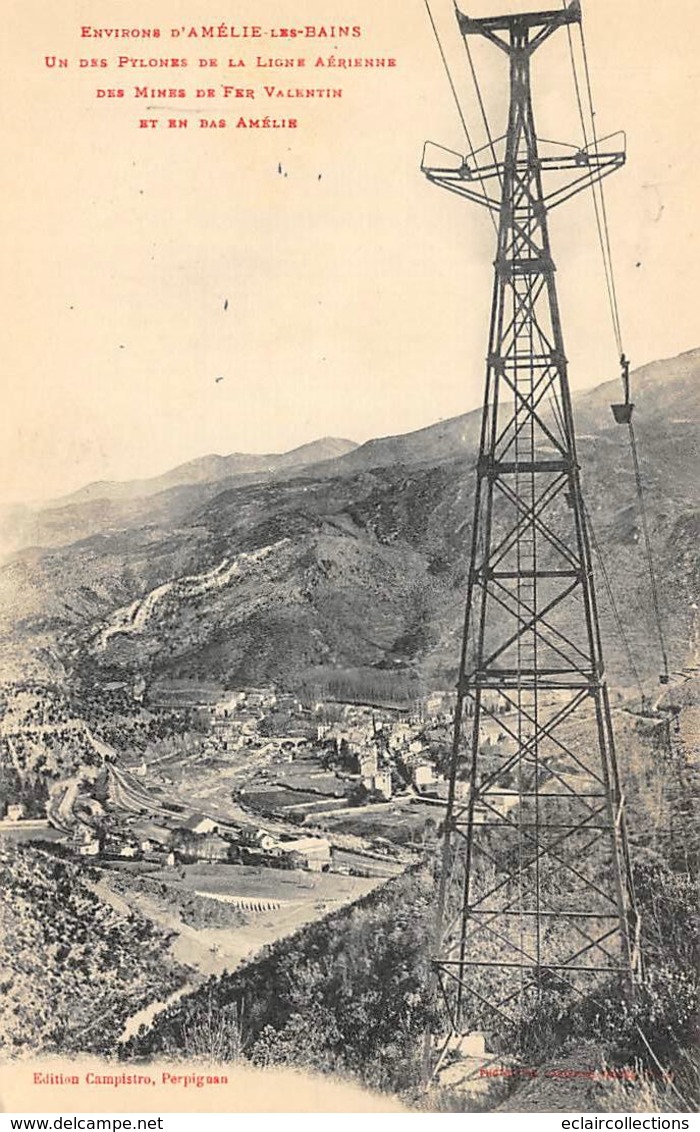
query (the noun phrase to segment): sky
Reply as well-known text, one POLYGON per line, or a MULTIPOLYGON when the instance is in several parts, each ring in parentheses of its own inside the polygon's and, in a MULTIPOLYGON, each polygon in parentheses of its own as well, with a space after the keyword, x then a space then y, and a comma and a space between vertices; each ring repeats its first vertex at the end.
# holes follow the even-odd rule
MULTIPOLYGON (((235 28, 360 25, 358 39, 173 39, 169 29, 232 24, 232 8, 214 0, 66 0, 51 11, 37 0, 7 0, 0 63, 5 253, 2 273, 4 393, 0 435, 0 504, 57 497, 91 481, 149 476, 206 453, 284 451, 325 435, 364 439, 413 430, 476 407, 482 394, 495 236, 485 211, 429 184, 419 171, 426 138, 464 152, 464 136, 423 0, 243 0, 235 6, 235 28), (137 86, 185 88, 187 98, 168 102, 188 129, 138 129, 153 102, 132 95, 137 86), (268 99, 262 85, 343 87, 341 99, 268 99), (394 68, 337 70, 312 66, 330 54, 396 58, 394 68), (163 29, 161 40, 98 40, 80 35, 82 26, 163 29), (189 70, 115 68, 120 53, 130 58, 187 57, 189 70), (296 129, 233 129, 239 116, 297 117, 296 129), (306 69, 256 68, 257 57, 306 57, 306 69), (255 89, 255 100, 222 100, 221 83, 255 89), (108 68, 79 67, 78 59, 108 58, 108 68), (230 122, 224 130, 197 126, 201 117, 230 122), (215 100, 197 101, 195 88, 217 89, 215 100), (219 69, 199 69, 199 56, 218 58, 219 69), (124 89, 123 97, 98 97, 97 90, 124 89), (70 61, 67 68, 45 65, 53 55, 70 61), (247 67, 227 68, 228 58, 244 58, 247 67)), ((672 21, 639 0, 583 0, 585 27, 599 135, 626 130, 628 162, 605 186, 625 350, 635 366, 700 345, 692 268, 698 259, 695 199, 700 157, 695 114, 700 16, 693 0, 678 0, 672 21)), ((551 230, 572 386, 587 387, 618 375, 617 359, 590 196, 584 194, 552 214, 551 230)), ((540 137, 581 141, 565 31, 540 50, 534 64, 535 110, 540 137)), ((466 57, 449 0, 430 0, 470 132, 484 141, 466 57)), ((500 52, 484 43, 474 53, 494 134, 504 132, 507 75, 500 52)), ((462 6, 475 16, 533 6, 530 1, 482 0, 462 6)))

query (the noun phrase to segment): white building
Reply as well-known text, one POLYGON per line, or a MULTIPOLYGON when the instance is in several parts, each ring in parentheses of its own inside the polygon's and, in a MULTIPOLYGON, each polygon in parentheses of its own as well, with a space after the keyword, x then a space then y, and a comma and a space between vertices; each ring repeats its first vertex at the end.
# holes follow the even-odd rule
POLYGON ((437 691, 431 693, 425 697, 424 704, 424 711, 427 716, 436 716, 443 708, 446 697, 446 693, 441 691, 437 691))
POLYGON ((326 838, 306 837, 293 840, 280 842, 279 849, 285 855, 289 856, 292 862, 311 871, 326 871, 330 865, 331 859, 331 844, 326 838))
POLYGON ((389 745, 391 749, 396 750, 400 748, 404 745, 409 742, 414 732, 414 728, 408 724, 403 722, 399 722, 393 725, 389 741, 389 745))
POLYGON ((214 833, 218 828, 218 823, 205 815, 199 814, 193 814, 182 826, 181 828, 191 833, 199 835, 214 833))
POLYGON ((416 788, 421 789, 432 785, 435 781, 435 775, 433 766, 428 763, 422 763, 415 767, 413 773, 413 781, 416 788))
POLYGON ((378 771, 374 777, 374 790, 382 796, 386 800, 390 800, 392 796, 391 770, 387 767, 378 771))
POLYGON ((254 842, 264 851, 268 851, 272 849, 276 846, 276 839, 267 831, 263 829, 258 829, 254 835, 254 842))
POLYGON ((376 747, 370 750, 361 754, 359 758, 360 774, 363 781, 363 785, 365 785, 365 779, 373 779, 378 770, 378 757, 376 747))

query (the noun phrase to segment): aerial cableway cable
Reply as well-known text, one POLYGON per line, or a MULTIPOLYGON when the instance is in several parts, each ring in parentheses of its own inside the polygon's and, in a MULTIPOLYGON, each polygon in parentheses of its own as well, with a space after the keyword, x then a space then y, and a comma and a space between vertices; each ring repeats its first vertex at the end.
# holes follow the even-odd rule
MULTIPOLYGON (((598 538, 595 531, 590 513, 584 501, 583 506, 584 516, 592 547, 596 555, 618 636, 623 645, 629 670, 637 686, 642 704, 644 703, 644 692, 639 672, 635 662, 629 639, 625 631, 609 573, 598 538)), ((561 433, 565 436, 565 425, 561 409, 557 399, 550 398, 550 406, 561 433)))
MULTIPOLYGON (((600 201, 600 213, 602 220, 602 226, 601 247, 604 239, 604 254, 607 258, 611 309, 615 331, 616 342, 620 357, 624 353, 623 348, 621 327, 611 247, 610 235, 604 187, 601 180, 592 186, 598 190, 600 201)), ((579 23, 579 29, 586 87, 591 123, 592 139, 594 154, 598 156, 598 140, 595 119, 595 112, 592 95, 592 89, 585 37, 583 26, 579 23)))
MULTIPOLYGON (((500 172, 500 168, 495 148, 493 137, 490 128, 487 116, 480 86, 473 61, 472 54, 469 41, 469 37, 465 37, 465 43, 468 61, 477 98, 491 154, 501 189, 503 188, 503 184, 500 172)), ((457 10, 456 3, 455 10, 457 10)))
MULTIPOLYGON (((619 356, 623 354, 622 339, 607 216, 607 211, 602 183, 594 181, 591 186, 598 237, 601 249, 607 290, 615 340, 619 356)), ((586 86, 589 102, 590 132, 586 122, 581 84, 576 64, 573 35, 570 24, 566 29, 575 91, 585 149, 593 148, 594 154, 598 154, 598 142, 595 124, 595 116, 583 29, 579 24, 586 79, 586 86)), ((567 7, 567 0, 562 0, 563 6, 567 7)))
POLYGON ((630 418, 628 426, 640 512, 647 565, 650 581, 653 606, 663 665, 662 681, 668 684, 669 676, 669 665, 662 624, 657 582, 649 534, 645 500, 633 423, 630 418))
MULTIPOLYGON (((598 234, 603 263, 614 335, 620 360, 624 398, 624 406, 615 406, 622 412, 614 414, 618 423, 627 424, 629 436, 646 562, 649 579, 654 617, 663 666, 661 683, 669 683, 669 666, 663 628, 654 558, 651 546, 644 489, 632 416, 633 405, 630 398, 629 363, 624 349, 611 246, 610 234, 604 188, 601 181, 594 181, 591 186, 598 234)), ((583 84, 578 75, 571 26, 567 26, 572 71, 585 148, 591 148, 597 157, 599 150, 595 114, 585 36, 582 25, 578 23, 584 78, 583 84), (581 86, 585 88, 590 126, 587 125, 581 86)), ((567 0, 562 0, 563 6, 567 7, 567 0)))
POLYGON ((637 686, 642 704, 644 701, 644 693, 640 675, 635 663, 629 640, 625 631, 611 582, 610 575, 605 562, 600 544, 597 538, 588 509, 584 503, 584 514, 592 547, 597 557, 606 592, 615 623, 617 632, 625 650, 628 666, 637 686))
MULTIPOLYGON (((466 119, 441 40, 430 6, 429 0, 424 0, 425 6, 440 55, 469 149, 469 156, 473 162, 478 175, 485 202, 488 202, 488 192, 482 175, 478 170, 478 163, 476 159, 476 150, 472 141, 466 119)), ((489 213, 495 231, 498 232, 498 227, 491 208, 488 208, 489 213)))

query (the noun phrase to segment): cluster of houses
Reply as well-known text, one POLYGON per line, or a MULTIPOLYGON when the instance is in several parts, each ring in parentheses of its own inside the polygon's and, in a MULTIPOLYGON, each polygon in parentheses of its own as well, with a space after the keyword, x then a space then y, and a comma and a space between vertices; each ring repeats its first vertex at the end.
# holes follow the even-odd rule
POLYGON ((385 801, 389 801, 392 796, 392 781, 391 768, 387 766, 379 766, 379 754, 376 746, 359 756, 359 763, 361 783, 367 793, 372 794, 385 801))
MULTIPOLYGON (((434 691, 405 710, 379 710, 367 705, 329 703, 303 704, 295 696, 278 693, 272 688, 235 691, 203 708, 207 716, 210 748, 220 752, 248 750, 271 755, 274 763, 292 762, 299 758, 317 757, 322 749, 332 747, 339 752, 348 752, 357 766, 350 774, 357 775, 368 799, 388 803, 397 789, 411 789, 422 796, 445 800, 449 788, 436 766, 435 749, 447 750, 450 743, 455 698, 452 692, 434 691)), ((498 721, 484 714, 484 742, 492 745, 501 736, 498 721)), ((505 706, 495 702, 490 707, 496 716, 505 706)))
MULTIPOLYGON (((427 799, 445 800, 449 789, 447 780, 437 767, 436 751, 446 752, 451 748, 454 705, 454 698, 448 693, 434 692, 421 703, 419 712, 412 713, 403 718, 368 722, 366 717, 354 720, 352 728, 346 731, 341 723, 324 729, 324 737, 352 743, 358 754, 360 779, 365 790, 377 800, 390 801, 398 779, 405 786, 410 785, 416 793, 427 799), (403 771, 400 777, 392 773, 399 765, 403 771)), ((504 754, 509 748, 508 737, 500 717, 508 712, 508 705, 495 695, 491 700, 485 700, 479 727, 480 746, 484 754, 504 754)), ((456 782, 457 796, 465 793, 467 784, 456 782)))
POLYGON ((331 845, 327 839, 316 837, 278 839, 265 830, 256 827, 220 823, 204 814, 196 813, 172 826, 144 820, 132 820, 117 828, 102 831, 82 825, 76 832, 76 849, 81 856, 126 859, 138 859, 171 866, 184 863, 199 862, 209 863, 226 862, 269 865, 284 868, 298 868, 313 871, 328 871, 331 864, 331 845))
MULTIPOLYGON (((314 760, 329 750, 348 756, 340 777, 361 785, 368 801, 390 802, 397 790, 403 795, 411 791, 427 799, 445 800, 448 789, 436 752, 449 750, 455 694, 437 691, 405 710, 378 710, 367 705, 331 703, 303 704, 297 697, 268 688, 251 688, 228 692, 212 687, 205 696, 200 690, 187 689, 188 705, 198 713, 207 733, 206 746, 218 754, 237 751, 270 753, 274 763, 314 760)), ((79 821, 73 847, 81 856, 146 859, 173 864, 187 861, 260 863, 272 866, 325 870, 331 866, 331 844, 322 837, 276 838, 258 826, 219 822, 202 814, 186 815, 182 806, 181 812, 150 821, 136 815, 113 824, 88 817, 79 821)), ((484 748, 497 756, 508 743, 500 718, 509 706, 494 699, 482 717, 480 730, 484 748)), ((9 806, 6 819, 20 822, 25 816, 22 806, 9 806)), ((132 771, 138 776, 149 773, 146 763, 132 771)), ((180 689, 172 689, 173 703, 184 694, 180 689)), ((342 799, 335 796, 329 802, 342 805, 342 799)))
POLYGON ((270 687, 229 692, 215 702, 198 704, 197 711, 200 721, 208 727, 208 749, 219 753, 276 746, 280 750, 312 749, 321 743, 334 739, 338 745, 344 742, 360 753, 371 745, 379 731, 383 731, 391 747, 397 750, 415 742, 428 721, 445 722, 451 718, 454 696, 446 692, 435 692, 412 705, 410 709, 392 711, 382 710, 380 719, 377 709, 364 705, 319 702, 306 704, 293 695, 279 692, 270 687), (273 730, 266 735, 266 726, 273 722, 273 730))
MULTIPOLYGON (((294 695, 265 687, 244 689, 198 698, 195 711, 199 722, 205 729, 204 753, 220 757, 238 753, 270 756, 273 763, 293 762, 300 757, 314 757, 330 746, 350 751, 357 760, 360 780, 367 794, 378 801, 389 801, 392 796, 392 764, 394 755, 408 756, 411 763, 422 760, 428 768, 432 766, 430 755, 421 736, 428 720, 435 725, 450 718, 453 696, 444 692, 433 693, 404 711, 381 711, 365 705, 317 702, 304 703, 294 695)), ((146 764, 133 772, 146 774, 146 764)))

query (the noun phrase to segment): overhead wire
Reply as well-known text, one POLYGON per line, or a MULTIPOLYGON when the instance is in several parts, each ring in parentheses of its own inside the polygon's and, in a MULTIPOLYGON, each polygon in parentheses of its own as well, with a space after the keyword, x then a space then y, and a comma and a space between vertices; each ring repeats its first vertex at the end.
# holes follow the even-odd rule
MULTIPOLYGON (((444 68, 457 110, 469 149, 469 154, 475 166, 485 202, 488 202, 488 193, 483 176, 478 170, 478 164, 476 160, 476 150, 472 140, 462 106, 446 56, 438 29, 428 0, 423 0, 444 68)), ((498 226, 491 207, 487 204, 488 211, 495 231, 498 233, 498 226)))
MULTIPOLYGON (((584 145, 587 149, 588 145, 588 137, 583 107, 580 85, 578 75, 575 64, 575 59, 572 33, 570 24, 566 23, 566 27, 574 84, 578 108, 582 129, 584 145)), ((561 0, 565 9, 567 5, 566 0, 561 0)))
MULTIPOLYGON (((622 335, 612 254, 608 219, 604 188, 600 180, 593 186, 598 190, 600 201, 600 208, 602 219, 602 228, 609 271, 609 276, 611 307, 615 330, 616 342, 620 356, 623 354, 622 335)), ((597 157, 599 151, 590 73, 585 36, 582 23, 578 23, 587 93, 591 118, 592 135, 594 151, 597 157)))
POLYGON ((663 675, 668 681, 669 671, 669 665, 663 629, 655 567, 648 526, 645 497, 642 481, 636 441, 632 420, 630 419, 628 426, 630 441, 643 535, 644 545, 656 626, 663 666, 663 675))
MULTIPOLYGON (((625 630, 604 556, 588 509, 582 500, 584 518, 589 534, 591 545, 598 561, 601 574, 618 635, 623 645, 630 673, 633 677, 638 689, 642 703, 644 702, 644 692, 639 672, 635 662, 630 642, 625 630)), ((556 393, 553 399, 550 395, 549 403, 562 435, 566 435, 565 423, 556 393)))
POLYGON ((468 37, 465 37, 465 45, 472 78, 489 146, 501 189, 503 185, 498 159, 496 153, 493 137, 491 132, 480 86, 474 64, 468 37))
MULTIPOLYGON (((591 185, 598 235, 601 251, 614 335, 623 374, 623 384, 625 403, 629 405, 629 366, 624 349, 605 193, 601 180, 594 180, 591 185)), ((644 550, 649 578, 653 610, 663 666, 663 678, 668 681, 669 667, 659 597, 658 586, 648 524, 645 496, 631 411, 627 421, 644 545, 644 550)), ((595 156, 599 153, 596 119, 587 49, 583 25, 579 23, 580 42, 590 126, 591 145, 595 156)), ((567 31, 574 84, 585 148, 589 149, 589 139, 580 81, 577 68, 571 27, 567 23, 567 31)), ((567 7, 567 0, 562 0, 563 6, 567 7)))
POLYGON ((588 509, 584 504, 583 509, 592 547, 596 555, 604 585, 619 637, 624 647, 629 668, 640 694, 640 700, 644 700, 644 692, 639 672, 634 659, 630 643, 625 631, 604 557, 588 509))
MULTIPOLYGON (((613 267, 604 193, 601 182, 593 182, 591 187, 598 237, 601 250, 613 330, 619 355, 623 354, 621 329, 613 267)), ((570 24, 566 26, 574 85, 585 150, 592 144, 595 155, 599 154, 589 70, 582 26, 579 25, 582 41, 582 50, 585 58, 586 86, 589 98, 589 110, 591 122, 591 140, 589 144, 589 131, 587 127, 581 88, 576 62, 573 37, 570 24)), ((563 7, 567 8, 567 0, 562 0, 563 7)))
POLYGON ((430 6, 429 0, 424 0, 425 7, 428 15, 444 68, 463 129, 470 151, 470 155, 474 156, 475 151, 458 94, 435 21, 430 6))

